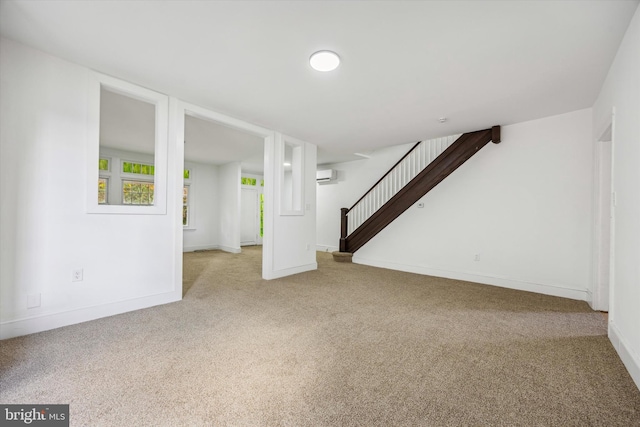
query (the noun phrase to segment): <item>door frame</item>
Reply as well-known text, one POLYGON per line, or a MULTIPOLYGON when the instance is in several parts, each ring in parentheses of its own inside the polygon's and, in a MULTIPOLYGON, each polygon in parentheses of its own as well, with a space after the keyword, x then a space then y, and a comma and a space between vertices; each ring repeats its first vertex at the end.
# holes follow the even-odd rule
MULTIPOLYGON (((169 137, 173 142, 172 147, 175 151, 175 164, 170 167, 169 183, 175 187, 174 191, 182 197, 182 188, 184 184, 184 152, 185 130, 185 116, 188 115, 205 120, 219 123, 224 125, 262 138, 264 142, 265 188, 265 193, 273 194, 273 184, 272 149, 275 139, 275 131, 270 130, 223 114, 217 113, 202 107, 182 101, 174 97, 169 98, 169 137)), ((178 222, 175 227, 174 233, 175 245, 175 283, 181 286, 182 282, 183 262, 183 229, 182 222, 178 222)), ((262 277, 266 278, 273 274, 273 244, 264 245, 262 253, 262 277)), ((270 225, 273 214, 272 204, 265 204, 264 213, 264 239, 271 242, 274 238, 270 225)), ((177 203, 175 215, 181 219, 182 203, 177 203)), ((241 182, 238 178, 238 187, 241 182)))
MULTIPOLYGON (((243 210, 244 206, 242 202, 243 199, 242 194, 244 191, 252 192, 255 197, 256 209, 255 215, 253 223, 255 231, 254 239, 249 244, 246 240, 243 244, 242 237, 242 220, 240 224, 241 228, 241 239, 240 244, 241 246, 258 245, 262 243, 259 233, 260 225, 259 221, 260 217, 260 191, 256 188, 252 188, 248 186, 241 186, 241 204, 240 209, 243 210)), ((241 214, 242 217, 242 211, 241 214)))
POLYGON ((592 293, 591 307, 595 310, 609 312, 613 312, 614 278, 615 240, 615 202, 614 163, 615 110, 607 122, 601 127, 595 142, 594 157, 594 211, 593 244, 592 293), (603 246, 607 230, 609 239, 609 250, 606 250, 603 246), (604 184, 609 181, 608 187, 604 184), (606 163, 605 159, 610 159, 606 163))

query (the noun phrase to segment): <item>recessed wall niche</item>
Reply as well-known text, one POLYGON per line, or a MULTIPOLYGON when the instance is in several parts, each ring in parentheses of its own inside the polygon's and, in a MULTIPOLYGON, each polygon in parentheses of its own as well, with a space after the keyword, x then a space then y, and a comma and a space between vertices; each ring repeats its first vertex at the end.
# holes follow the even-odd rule
POLYGON ((286 139, 282 139, 282 155, 280 181, 280 215, 304 215, 304 145, 299 142, 286 139))

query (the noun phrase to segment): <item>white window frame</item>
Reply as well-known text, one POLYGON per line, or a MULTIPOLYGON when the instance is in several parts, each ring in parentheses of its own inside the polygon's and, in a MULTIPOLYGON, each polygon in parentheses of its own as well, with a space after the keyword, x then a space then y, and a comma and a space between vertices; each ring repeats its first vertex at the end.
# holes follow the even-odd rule
MULTIPOLYGON (((187 211, 187 225, 182 225, 184 230, 196 230, 195 219, 195 213, 194 208, 195 206, 193 198, 194 184, 194 166, 185 164, 182 175, 184 178, 184 170, 189 170, 189 179, 183 178, 183 188, 188 186, 187 211)), ((183 205, 181 196, 181 198, 181 208, 183 205)), ((182 211, 180 217, 182 219, 182 211)))
MULTIPOLYGON (((126 182, 136 183, 153 184, 154 182, 153 180, 137 179, 131 179, 124 177, 121 179, 120 194, 122 205, 129 206, 150 206, 152 205, 138 204, 125 204, 124 201, 124 187, 126 182)), ((154 202, 155 200, 155 185, 154 187, 154 202)))
MULTIPOLYGON (((98 203, 101 205, 106 205, 109 203, 110 195, 109 197, 110 185, 110 177, 106 176, 100 175, 98 180, 103 179, 105 182, 105 203, 98 203)), ((99 190, 98 188, 98 192, 99 194, 99 190)))
MULTIPOLYGON (((163 215, 167 213, 168 137, 168 125, 169 99, 166 95, 108 76, 92 71, 90 81, 88 107, 88 131, 86 157, 87 172, 86 193, 86 208, 88 213, 105 214, 136 214, 163 215), (154 161, 155 175, 151 178, 154 182, 154 205, 131 205, 99 204, 96 189, 96 184, 100 175, 98 165, 100 146, 99 140, 100 132, 100 94, 103 87, 108 90, 129 97, 153 104, 155 108, 155 140, 154 161)), ((113 172, 114 163, 110 161, 110 168, 113 172)), ((133 174, 139 181, 140 174, 133 174)), ((122 167, 120 162, 117 167, 122 167)))
POLYGON ((99 156, 99 160, 104 159, 108 161, 108 170, 99 170, 98 179, 106 179, 105 193, 105 197, 106 203, 102 204, 99 203, 100 206, 104 206, 109 204, 109 200, 111 200, 110 192, 112 180, 111 179, 112 175, 113 159, 111 156, 99 156))

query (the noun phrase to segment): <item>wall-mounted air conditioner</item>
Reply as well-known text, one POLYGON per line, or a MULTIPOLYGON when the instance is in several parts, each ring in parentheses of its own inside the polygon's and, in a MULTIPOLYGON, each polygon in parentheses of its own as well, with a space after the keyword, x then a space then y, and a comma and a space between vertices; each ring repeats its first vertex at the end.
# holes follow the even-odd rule
POLYGON ((332 181, 336 179, 336 171, 332 169, 329 169, 325 170, 318 170, 316 174, 316 181, 319 183, 326 183, 332 181))

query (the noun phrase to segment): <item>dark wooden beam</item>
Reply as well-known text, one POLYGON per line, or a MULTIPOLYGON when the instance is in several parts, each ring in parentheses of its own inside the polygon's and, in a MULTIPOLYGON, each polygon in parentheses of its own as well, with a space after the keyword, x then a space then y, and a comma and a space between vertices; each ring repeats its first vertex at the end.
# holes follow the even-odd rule
POLYGON ((348 208, 341 208, 341 234, 339 244, 339 252, 347 252, 347 214, 349 210, 348 208))
POLYGON ((500 143, 501 141, 501 127, 499 126, 493 126, 491 130, 492 130, 492 142, 496 144, 500 143))

